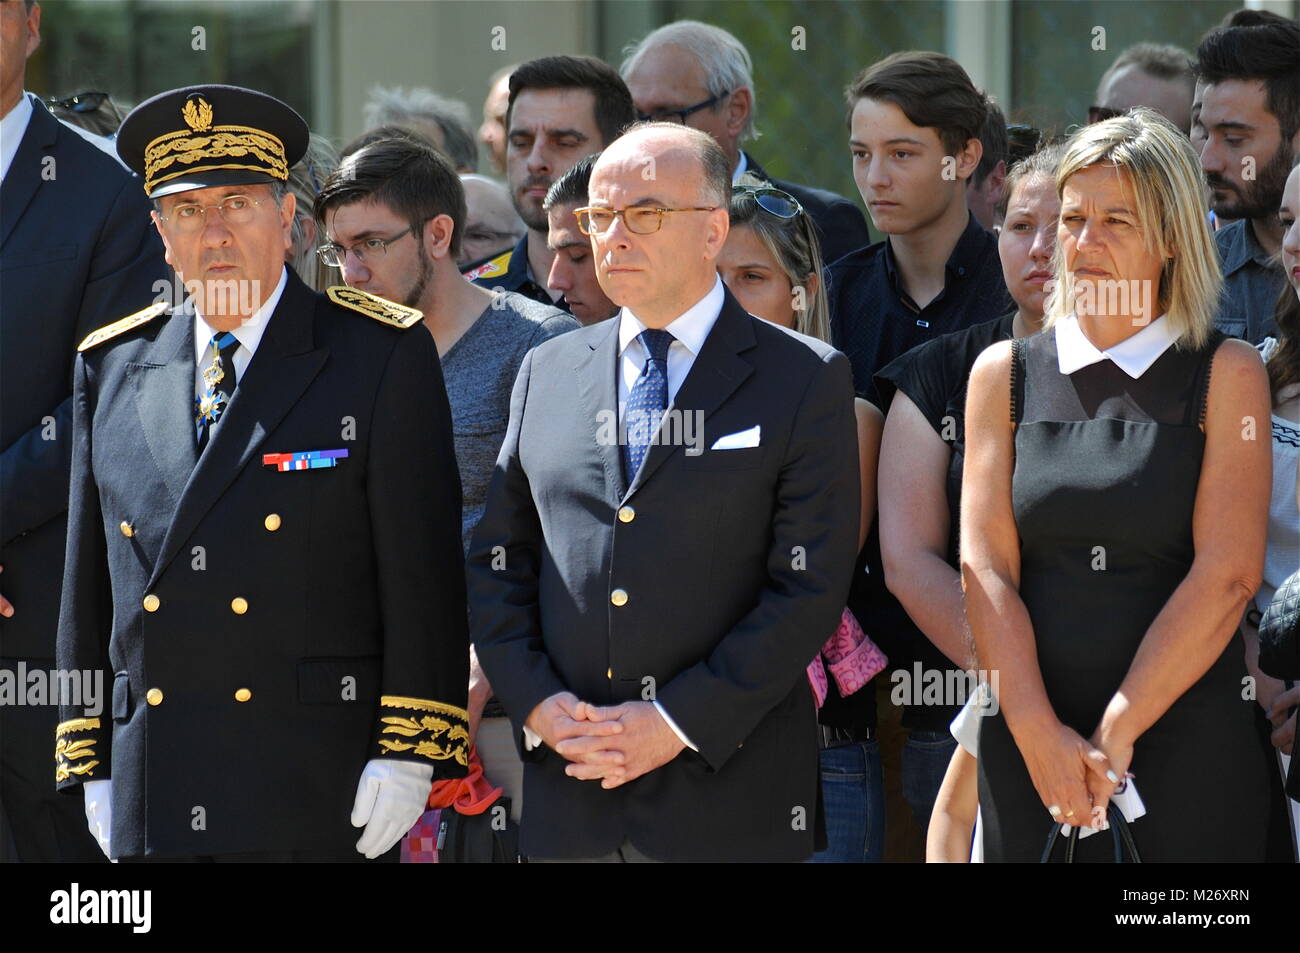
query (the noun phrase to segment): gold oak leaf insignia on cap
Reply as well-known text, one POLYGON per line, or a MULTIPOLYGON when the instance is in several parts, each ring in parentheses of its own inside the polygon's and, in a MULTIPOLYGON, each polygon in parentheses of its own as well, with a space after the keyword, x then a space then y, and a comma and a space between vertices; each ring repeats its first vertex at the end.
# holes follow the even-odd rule
POLYGON ((337 304, 363 314, 387 325, 404 329, 410 328, 422 320, 422 312, 348 286, 334 286, 327 289, 326 293, 330 300, 337 304))
POLYGON ((196 132, 205 132, 211 127, 213 119, 213 110, 211 105, 200 96, 186 100, 182 112, 182 116, 189 128, 196 132))
POLYGON ((93 332, 84 339, 78 347, 78 352, 84 352, 100 344, 148 322, 169 309, 166 301, 155 303, 148 307, 101 328, 93 332))

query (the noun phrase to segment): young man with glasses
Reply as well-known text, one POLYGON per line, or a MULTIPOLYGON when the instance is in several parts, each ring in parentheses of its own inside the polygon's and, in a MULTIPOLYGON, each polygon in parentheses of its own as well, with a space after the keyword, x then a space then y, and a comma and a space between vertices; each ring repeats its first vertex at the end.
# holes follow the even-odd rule
POLYGON ((212 85, 162 92, 126 118, 117 139, 120 156, 143 177, 167 256, 191 297, 174 309, 161 302, 100 329, 81 342, 75 373, 71 506, 57 660, 61 670, 109 673, 112 705, 64 704, 54 740, 58 787, 85 793, 86 816, 105 853, 118 860, 395 860, 394 843, 423 812, 432 779, 464 776, 468 765, 466 603, 459 546, 460 494, 448 408, 434 342, 418 325, 420 313, 343 286, 314 293, 283 263, 296 207, 286 177, 308 145, 307 125, 288 105, 253 90, 212 85))
MULTIPOLYGON (((743 141, 757 137, 754 122, 756 103, 750 53, 736 37, 717 26, 684 19, 659 28, 628 49, 620 71, 629 88, 641 120, 670 121, 712 134, 727 155, 733 183, 747 172, 795 196, 813 219, 827 264, 869 242, 870 238, 861 210, 851 201, 830 191, 770 178, 754 157, 741 149, 743 141)), ((787 163, 798 163, 800 155, 812 149, 811 141, 798 152, 787 156, 787 163)))
POLYGON ((516 68, 509 77, 509 102, 506 115, 506 158, 507 178, 514 207, 529 230, 511 251, 465 271, 465 276, 484 288, 517 292, 545 304, 555 304, 562 296, 545 284, 555 254, 547 246, 548 218, 542 204, 550 186, 581 158, 601 151, 635 120, 632 98, 619 75, 607 64, 590 56, 551 56, 528 61, 516 68))
POLYGON ((804 669, 839 621, 855 548, 859 482, 850 370, 843 356, 828 346, 753 317, 726 291, 715 266, 728 232, 729 164, 709 135, 676 124, 654 123, 635 127, 602 153, 591 173, 588 206, 578 210, 579 227, 590 237, 601 286, 622 308, 617 317, 544 343, 526 356, 514 389, 510 423, 482 518, 470 546, 469 573, 476 649, 512 722, 529 793, 522 817, 521 847, 533 859, 627 861, 801 860, 811 855, 818 826, 815 712, 804 669))

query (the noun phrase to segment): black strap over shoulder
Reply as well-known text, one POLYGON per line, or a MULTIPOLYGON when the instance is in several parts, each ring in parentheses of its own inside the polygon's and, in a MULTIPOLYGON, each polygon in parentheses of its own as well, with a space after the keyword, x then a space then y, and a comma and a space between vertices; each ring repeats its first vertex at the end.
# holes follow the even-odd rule
POLYGON ((1208 393, 1214 357, 1221 344, 1229 337, 1217 329, 1213 329, 1206 346, 1204 356, 1197 370, 1196 392, 1197 422, 1200 427, 1204 426, 1208 400, 1208 393))
POLYGON ((1010 417, 1012 425, 1017 425, 1020 420, 1023 402, 1023 375, 1021 367, 1023 348, 1023 338, 1012 338, 1012 346, 1010 408, 1010 417))

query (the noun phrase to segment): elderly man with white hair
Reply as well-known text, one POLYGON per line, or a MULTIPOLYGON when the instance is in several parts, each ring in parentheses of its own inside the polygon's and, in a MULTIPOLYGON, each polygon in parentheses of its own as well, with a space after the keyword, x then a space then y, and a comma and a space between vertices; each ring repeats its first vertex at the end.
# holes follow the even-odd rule
MULTIPOLYGON (((720 144, 730 163, 733 184, 745 172, 756 175, 795 197, 809 214, 816 226, 827 264, 871 242, 864 215, 855 203, 830 191, 772 178, 753 157, 741 149, 741 143, 759 136, 754 122, 757 108, 750 53, 736 37, 719 27, 693 20, 682 20, 663 26, 624 50, 626 57, 620 68, 641 119, 676 122, 708 133, 720 144)), ((811 137, 799 155, 786 155, 786 163, 801 161, 817 144, 811 137)))

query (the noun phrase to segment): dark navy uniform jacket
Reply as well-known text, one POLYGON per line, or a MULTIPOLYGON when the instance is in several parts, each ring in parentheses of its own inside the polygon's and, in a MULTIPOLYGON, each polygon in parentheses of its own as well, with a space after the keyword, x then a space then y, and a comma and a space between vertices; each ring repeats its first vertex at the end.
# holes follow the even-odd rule
MULTIPOLYGON (((67 562, 58 639, 60 667, 107 669, 112 708, 98 717, 68 705, 55 742, 60 788, 110 776, 113 782, 113 855, 173 856, 292 850, 346 850, 360 836, 349 820, 359 775, 370 758, 401 758, 434 765, 436 779, 466 773, 467 614, 460 532, 460 490, 448 407, 433 339, 422 325, 403 330, 337 304, 306 287, 290 270, 285 291, 223 417, 196 463, 193 316, 185 307, 146 321, 82 352, 76 364, 73 463, 67 562), (334 467, 280 470, 265 455, 347 449, 334 467), (111 579, 111 601, 100 597, 105 578, 111 579)), ((381 314, 387 303, 360 294, 381 314)))
POLYGON ((502 291, 518 293, 549 306, 556 306, 546 289, 528 276, 527 233, 513 248, 465 271, 463 276, 476 285, 491 291, 502 291))

